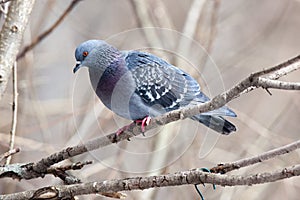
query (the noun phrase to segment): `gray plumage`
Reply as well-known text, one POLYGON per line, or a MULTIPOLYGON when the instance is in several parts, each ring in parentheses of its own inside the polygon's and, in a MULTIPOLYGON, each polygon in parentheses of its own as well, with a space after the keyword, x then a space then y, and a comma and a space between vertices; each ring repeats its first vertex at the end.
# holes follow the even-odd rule
MULTIPOLYGON (((135 120, 142 119, 148 116, 154 117, 170 111, 178 109, 182 107, 194 105, 208 101, 210 100, 205 94, 201 92, 199 84, 188 74, 158 57, 148 53, 137 51, 121 51, 101 40, 89 40, 79 45, 75 51, 75 55, 77 62, 74 69, 74 73, 82 66, 88 67, 91 83, 97 95, 108 108, 120 116, 128 119, 135 120)), ((234 125, 221 116, 227 116, 236 117, 235 113, 225 106, 215 110, 191 117, 191 119, 198 121, 218 132, 222 134, 228 134, 236 129, 234 125)))

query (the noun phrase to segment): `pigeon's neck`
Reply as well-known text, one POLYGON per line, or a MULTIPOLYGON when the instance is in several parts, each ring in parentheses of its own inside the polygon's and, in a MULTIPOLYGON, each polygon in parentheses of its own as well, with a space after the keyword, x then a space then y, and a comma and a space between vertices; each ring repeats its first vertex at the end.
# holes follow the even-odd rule
POLYGON ((88 66, 90 78, 93 88, 96 91, 97 88, 100 83, 99 83, 103 78, 108 76, 111 78, 116 76, 120 76, 118 71, 119 69, 118 63, 122 56, 122 53, 113 47, 112 46, 108 46, 105 48, 96 49, 95 53, 91 55, 92 57, 93 58, 89 59, 93 61, 93 63, 90 63, 91 61, 87 64, 88 66))
POLYGON ((102 48, 98 50, 97 51, 97 55, 96 53, 97 59, 97 66, 94 66, 98 69, 99 69, 104 72, 109 66, 116 61, 122 56, 122 53, 117 49, 112 46, 107 46, 106 48, 102 48))
POLYGON ((110 108, 111 101, 111 97, 115 87, 118 84, 120 84, 120 79, 125 76, 123 75, 127 72, 124 58, 121 56, 114 58, 114 60, 106 67, 105 71, 96 70, 92 68, 89 68, 89 71, 92 84, 93 88, 95 91, 97 95, 105 105, 109 108, 110 108))

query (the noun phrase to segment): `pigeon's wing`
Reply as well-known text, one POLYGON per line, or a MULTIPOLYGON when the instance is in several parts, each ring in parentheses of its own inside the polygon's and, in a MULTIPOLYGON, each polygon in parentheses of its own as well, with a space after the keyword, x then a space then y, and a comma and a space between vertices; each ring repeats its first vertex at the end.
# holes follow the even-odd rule
MULTIPOLYGON (((165 111, 170 111, 192 104, 194 105, 199 103, 203 103, 210 100, 205 94, 200 91, 200 87, 196 80, 188 74, 176 67, 168 63, 162 59, 154 55, 148 53, 136 51, 127 51, 125 60, 128 68, 131 72, 136 84, 135 93, 140 96, 144 103, 150 106, 158 105, 165 109, 165 111)), ((232 110, 225 106, 220 108, 206 113, 201 113, 204 115, 216 115, 236 117, 236 114, 232 110)))
POLYGON ((145 104, 150 106, 159 105, 167 111, 174 110, 187 105, 192 101, 198 96, 202 96, 203 102, 210 99, 200 92, 200 87, 198 83, 189 75, 181 70, 170 64, 158 57, 148 53, 136 51, 130 51, 125 53, 127 54, 125 59, 128 68, 131 72, 136 85, 135 93, 139 95, 145 104))

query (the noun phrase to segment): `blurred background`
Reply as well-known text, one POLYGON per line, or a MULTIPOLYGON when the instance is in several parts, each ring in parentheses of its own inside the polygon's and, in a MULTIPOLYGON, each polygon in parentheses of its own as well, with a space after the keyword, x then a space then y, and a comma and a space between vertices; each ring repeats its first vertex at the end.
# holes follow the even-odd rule
MULTIPOLYGON (((234 85, 251 73, 280 63, 300 53, 300 0, 251 0, 207 0, 167 1, 153 0, 148 1, 128 0, 124 1, 110 0, 87 0, 79 3, 60 25, 46 38, 24 57, 18 61, 18 78, 19 106, 15 147, 21 147, 21 152, 13 156, 12 163, 34 162, 66 147, 85 142, 90 139, 111 133, 131 122, 115 115, 100 102, 92 90, 86 68, 73 75, 72 70, 75 64, 74 52, 77 45, 88 39, 103 39, 120 49, 137 49, 153 53, 160 56, 189 73, 199 82, 203 90, 208 96, 213 97, 234 85)), ((289 91, 271 90, 272 96, 262 89, 257 89, 232 101, 228 104, 239 117, 228 119, 237 126, 238 131, 228 136, 221 136, 191 120, 179 121, 146 133, 146 137, 140 136, 88 153, 73 158, 64 163, 91 160, 95 161, 81 170, 72 172, 84 182, 167 173, 203 167, 212 167, 219 163, 229 162, 259 154, 299 139, 300 96, 298 91, 289 91)), ((298 177, 261 185, 232 187, 219 187, 214 191, 210 185, 200 187, 205 199, 299 199, 300 181, 298 177)), ((40 34, 53 24, 68 6, 70 1, 45 0, 36 2, 23 42, 23 46, 27 45, 40 34)), ((171 187, 127 192, 128 199, 200 199, 194 188, 190 186, 171 187)), ((0 103, 0 153, 6 152, 8 148, 11 122, 12 85, 10 84, 0 103)), ((9 179, 0 179, 0 190, 2 194, 28 190, 55 184, 61 184, 60 180, 50 175, 42 179, 17 181, 9 179)), ((287 155, 231 173, 238 175, 243 175, 280 169, 299 163, 299 150, 287 155)), ((281 79, 288 81, 299 81, 300 73, 297 71, 281 79)), ((79 199, 109 199, 101 195, 80 196, 79 199)))

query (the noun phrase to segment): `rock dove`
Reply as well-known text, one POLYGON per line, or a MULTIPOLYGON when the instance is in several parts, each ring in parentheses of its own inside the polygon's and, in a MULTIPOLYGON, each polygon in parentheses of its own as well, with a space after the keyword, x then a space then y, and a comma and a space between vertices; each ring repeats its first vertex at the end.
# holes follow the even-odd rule
MULTIPOLYGON (((79 45, 75 51, 76 65, 73 70, 74 74, 80 67, 88 67, 90 80, 94 90, 105 106, 121 117, 136 121, 139 121, 147 124, 150 118, 158 116, 170 111, 182 108, 183 107, 190 106, 209 101, 208 97, 200 91, 200 87, 196 80, 185 72, 162 59, 152 54, 135 50, 121 51, 102 40, 89 40, 79 45)), ((236 127, 230 122, 223 118, 222 116, 236 117, 236 114, 230 109, 225 106, 218 109, 190 117, 195 120, 203 124, 219 133, 227 135, 233 131, 236 131, 236 127)))

